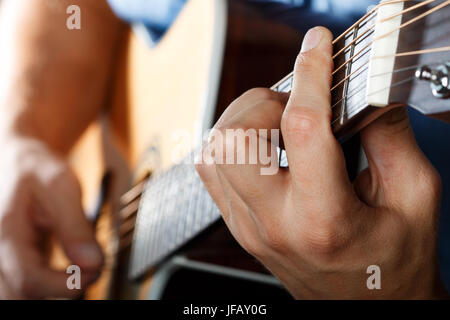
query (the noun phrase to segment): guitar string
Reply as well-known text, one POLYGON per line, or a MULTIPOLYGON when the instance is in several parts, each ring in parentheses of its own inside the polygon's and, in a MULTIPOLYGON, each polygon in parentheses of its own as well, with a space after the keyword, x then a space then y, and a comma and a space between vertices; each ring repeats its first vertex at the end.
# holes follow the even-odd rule
POLYGON ((349 94, 345 95, 341 98, 335 103, 331 106, 331 110, 332 110, 337 106, 338 106, 345 98, 347 102, 349 100, 354 96, 358 94, 358 93, 362 91, 366 88, 367 80, 363 80, 358 86, 352 90, 349 94))
MULTIPOLYGON (((350 78, 359 71, 365 66, 371 62, 371 60, 376 59, 394 57, 402 57, 414 55, 418 55, 432 53, 446 52, 450 51, 450 46, 446 46, 446 47, 427 49, 422 50, 399 53, 391 55, 379 56, 373 57, 360 66, 354 71, 350 74, 344 78, 333 87, 331 88, 331 92, 338 88, 343 83, 350 78)), ((355 79, 353 79, 348 80, 351 81, 355 79)))
POLYGON ((381 3, 380 3, 367 13, 360 19, 357 21, 343 33, 339 36, 333 41, 333 45, 345 37, 350 33, 354 31, 355 28, 363 22, 369 17, 375 13, 376 13, 379 8, 383 6, 393 4, 405 2, 409 1, 411 0, 390 0, 392 1, 388 1, 381 3))
MULTIPOLYGON (((331 108, 332 109, 333 109, 338 105, 345 99, 349 100, 363 90, 367 88, 365 86, 367 83, 367 78, 366 80, 361 82, 359 86, 352 90, 352 92, 344 96, 335 103, 331 108)), ((376 74, 371 76, 371 78, 392 74, 394 74, 411 70, 415 70, 421 65, 415 65, 411 66, 397 69, 391 72, 387 72, 376 74)), ((430 66, 434 65, 438 65, 442 63, 441 62, 429 64, 430 66)), ((367 67, 364 71, 368 69, 367 67)), ((360 75, 356 76, 359 77, 360 75)))
MULTIPOLYGON (((374 28, 376 24, 372 24, 370 27, 355 39, 333 56, 333 60, 334 59, 351 46, 355 44, 357 45, 357 41, 361 40, 364 36, 368 36, 374 33, 374 28)), ((388 21, 396 17, 405 13, 409 12, 436 1, 437 0, 427 0, 402 11, 386 18, 383 19, 379 22, 383 22, 388 21)), ((360 70, 363 67, 371 61, 369 60, 361 66, 356 70, 347 76, 343 79, 330 90, 332 91, 338 87, 360 70)), ((365 54, 368 52, 364 53, 365 54)))
MULTIPOLYGON (((351 95, 347 95, 342 98, 331 107, 331 109, 333 109, 341 102, 345 99, 347 100, 347 101, 355 96, 360 92, 365 89, 366 89, 365 85, 367 84, 367 78, 364 83, 363 81, 362 85, 357 87, 358 89, 353 90, 351 95), (355 93, 355 90, 359 90, 357 91, 355 93)), ((415 69, 420 66, 418 65, 414 65, 416 66, 411 66, 395 70, 392 72, 388 72, 376 74, 372 76, 371 77, 371 78, 388 74, 393 74, 410 70, 415 69)), ((385 90, 390 88, 391 87, 387 87, 375 92, 369 93, 366 97, 385 90)), ((446 62, 437 62, 429 64, 430 66, 442 64, 446 62)), ((349 113, 360 107, 355 107, 353 109, 351 108, 350 107, 347 113, 349 113)), ((344 113, 338 116, 340 118, 346 114, 344 113)), ((413 53, 416 54, 423 54, 421 53, 413 53)))
MULTIPOLYGON (((414 55, 419 55, 432 53, 443 52, 450 52, 450 46, 445 47, 416 51, 406 52, 397 54, 391 56, 398 57, 402 57, 414 55)), ((391 71, 393 72, 388 72, 372 75, 371 78, 405 71, 418 68, 421 65, 416 65, 398 69, 391 71)), ((370 62, 367 61, 356 70, 349 75, 334 86, 331 90, 332 91, 337 88, 340 84, 354 75, 358 72, 370 62)), ((432 63, 428 65, 436 65, 443 64, 446 62, 439 62, 437 63, 432 63)), ((348 82, 355 81, 358 75, 349 80, 348 82)), ((368 67, 364 69, 364 71, 368 69, 368 67)), ((374 57, 377 58, 383 58, 381 57, 374 57)))
MULTIPOLYGON (((344 96, 335 103, 331 108, 332 109, 333 109, 341 102, 345 99, 350 99, 364 89, 367 82, 367 79, 364 83, 364 81, 356 88, 352 90, 352 92, 344 96), (357 91, 355 93, 355 90, 359 90, 357 91)), ((415 70, 420 66, 418 65, 413 65, 415 66, 411 66, 394 70, 395 71, 376 74, 371 76, 371 78, 375 78, 376 77, 385 75, 394 74, 411 70, 415 70)), ((368 69, 369 68, 365 68, 364 71, 368 69)), ((361 76, 359 75, 354 78, 361 76)))
MULTIPOLYGON (((335 39, 333 40, 332 44, 334 45, 344 37, 352 31, 353 31, 355 27, 363 22, 369 17, 376 12, 381 5, 382 4, 379 4, 376 6, 369 12, 356 22, 343 33, 335 39)), ((292 71, 271 87, 272 90, 276 90, 277 87, 293 76, 294 72, 292 71)), ((393 3, 404 2, 405 0, 399 1, 401 0, 394 0, 384 3, 384 5, 393 3)))
MULTIPOLYGON (((342 117, 347 115, 359 109, 362 109, 365 105, 365 98, 358 102, 359 104, 359 108, 357 103, 357 107, 351 108, 344 112, 339 115, 335 120, 331 122, 331 126, 335 124, 336 122, 341 120, 342 117)), ((376 91, 369 94, 367 95, 372 95, 382 91, 396 87, 407 83, 415 80, 417 78, 413 77, 408 78, 395 83, 391 85, 376 91)))
MULTIPOLYGON (((336 69, 332 72, 333 75, 345 66, 354 60, 356 56, 360 55, 364 50, 369 48, 374 42, 383 38, 398 30, 399 30, 437 11, 450 4, 450 0, 448 0, 441 4, 414 18, 403 24, 395 30, 381 36, 373 40, 366 46, 351 57, 336 69)), ((333 41, 333 45, 344 37, 350 32, 353 31, 355 27, 365 21, 371 15, 376 12, 381 5, 387 5, 397 3, 406 2, 409 0, 394 0, 381 3, 368 13, 359 20, 340 36, 333 41)), ((294 72, 293 71, 290 73, 270 88, 274 90, 283 83, 287 80, 293 77, 294 72)))
MULTIPOLYGON (((444 51, 450 51, 450 47, 444 47, 442 48, 438 48, 418 51, 414 51, 410 52, 397 54, 398 57, 431 53, 444 51)), ((334 86, 331 90, 332 91, 338 87, 342 82, 353 76, 360 71, 362 72, 351 79, 348 81, 355 81, 362 73, 368 69, 368 67, 364 68, 369 62, 368 60, 356 70, 340 82, 334 86), (362 70, 360 69, 365 68, 362 70)), ((417 69, 421 65, 414 65, 406 67, 397 69, 392 71, 377 74, 370 76, 373 78, 385 75, 408 71, 417 69)), ((341 102, 345 99, 349 100, 355 95, 361 91, 359 90, 356 92, 354 91, 358 89, 354 89, 351 93, 344 96, 335 103, 330 109, 333 109, 341 102)), ((360 89, 365 89, 365 85, 368 83, 366 78, 365 82, 361 82, 361 85, 356 88, 360 89)), ((437 62, 429 64, 430 66, 444 63, 446 62, 437 62)))
MULTIPOLYGON (((277 88, 279 87, 289 79, 291 79, 293 76, 293 72, 292 72, 274 85, 274 86, 271 87, 272 90, 277 91, 278 91, 277 88)), ((346 80, 357 72, 359 68, 353 72, 349 75, 343 79, 331 89, 331 91, 335 90, 338 87, 346 80)), ((369 50, 366 51, 366 52, 356 59, 354 60, 356 61, 364 56, 371 51, 369 50)), ((369 63, 369 61, 368 61, 363 64, 365 64, 369 63)))
POLYGON ((450 46, 446 46, 444 47, 436 48, 414 51, 399 53, 391 55, 379 56, 372 57, 371 59, 376 59, 394 57, 403 57, 408 56, 425 54, 432 53, 445 52, 449 52, 450 50, 450 46))
POLYGON ((340 66, 334 70, 333 75, 349 63, 353 61, 356 56, 357 56, 366 49, 370 47, 373 43, 386 37, 393 33, 406 27, 422 19, 435 12, 440 10, 446 6, 450 4, 450 0, 448 0, 439 5, 416 17, 411 19, 400 26, 392 30, 387 33, 380 36, 374 39, 369 43, 362 49, 351 57, 344 63, 340 66))
MULTIPOLYGON (((429 4, 437 0, 427 0, 402 11, 386 18, 385 18, 378 22, 379 23, 385 22, 404 14, 420 8, 429 4)), ((374 29, 377 23, 374 23, 370 26, 360 35, 344 47, 333 56, 333 60, 334 59, 339 56, 345 51, 356 43, 368 32, 374 29)))
MULTIPOLYGON (((331 88, 331 92, 332 92, 336 89, 355 74, 362 68, 369 64, 370 60, 369 58, 366 62, 365 62, 355 70, 351 73, 345 77, 339 82, 334 86, 331 88)), ((363 55, 361 56, 363 56, 370 51, 370 50, 363 55)))
MULTIPOLYGON (((446 47, 415 51, 402 53, 395 55, 398 57, 402 57, 414 55, 419 55, 431 53, 441 52, 445 52, 450 51, 450 46, 446 47)), ((388 74, 392 74, 406 71, 416 69, 419 65, 410 66, 403 68, 397 69, 392 72, 388 72, 376 74, 370 77, 371 78, 388 74)), ((365 85, 362 85, 362 88, 355 92, 356 89, 351 92, 354 94, 345 96, 335 103, 331 108, 332 109, 345 99, 348 100, 355 96, 364 89, 366 88, 365 85)), ((385 90, 390 88, 393 86, 397 86, 402 84, 405 82, 401 81, 391 86, 381 89, 378 91, 367 94, 366 99, 368 95, 369 96, 385 90)), ((355 108, 350 108, 345 112, 339 115, 338 120, 347 114, 354 111, 360 107, 353 107, 355 108)), ((429 66, 442 64, 446 62, 436 62, 429 64, 429 66)), ((410 81, 415 79, 415 77, 411 77, 414 79, 409 78, 406 80, 410 81)), ((367 85, 367 79, 362 83, 367 85)), ((332 124, 336 121, 335 120, 332 124)))
POLYGON ((374 39, 366 45, 366 46, 351 57, 345 62, 333 71, 333 75, 340 71, 343 67, 347 65, 355 59, 355 57, 362 53, 365 49, 369 48, 372 44, 388 36, 393 33, 406 27, 422 19, 435 12, 440 10, 449 5, 450 5, 450 0, 447 0, 439 5, 414 18, 413 18, 394 29, 374 39))

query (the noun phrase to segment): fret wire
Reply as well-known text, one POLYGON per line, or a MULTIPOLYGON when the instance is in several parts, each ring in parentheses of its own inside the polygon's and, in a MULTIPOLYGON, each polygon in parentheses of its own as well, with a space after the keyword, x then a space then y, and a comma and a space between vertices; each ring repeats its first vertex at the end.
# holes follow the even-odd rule
MULTIPOLYGON (((341 106, 341 111, 342 117, 340 117, 340 120, 342 124, 345 120, 344 115, 343 115, 346 109, 347 105, 347 100, 343 99, 341 106)), ((349 84, 349 78, 346 77, 346 79, 344 82, 343 95, 347 95, 348 94, 349 84)), ((350 76, 352 73, 352 68, 353 64, 348 64, 345 73, 346 76, 350 76)), ((357 25, 354 30, 353 33, 353 37, 356 38, 358 37, 359 25, 357 25)), ((350 48, 350 56, 354 55, 354 53, 356 45, 354 43, 350 48)))
POLYGON ((345 32, 333 40, 332 44, 334 45, 341 40, 345 38, 353 32, 356 26, 360 25, 363 22, 367 20, 373 16, 376 12, 378 9, 378 5, 377 7, 373 9, 370 13, 370 14, 365 15, 365 16, 356 22, 345 32))
MULTIPOLYGON (((366 20, 373 14, 377 11, 380 6, 409 1, 409 0, 395 0, 381 3, 368 13, 359 20, 342 34, 332 42, 335 44, 343 38, 353 31, 356 25, 360 24, 366 20)), ((398 29, 402 29, 412 23, 417 21, 438 10, 439 10, 449 4, 450 0, 436 7, 415 18, 400 26, 398 29)), ((400 14, 413 10, 430 3, 435 1, 428 0, 424 2, 407 9, 398 14, 400 14)), ((272 87, 273 91, 281 84, 293 76, 294 72, 291 72, 273 86, 272 87)), ((355 55, 356 56, 360 54, 377 40, 379 40, 384 37, 398 30, 394 30, 388 34, 383 35, 376 39, 375 39, 355 55)), ((353 61, 354 57, 352 57, 336 69, 334 70, 333 75, 349 63, 353 61)), ((391 18, 390 16, 386 19, 391 18)))
POLYGON ((333 110, 342 100, 347 99, 347 100, 352 98, 354 95, 358 94, 361 90, 365 89, 366 83, 367 85, 367 80, 366 80, 362 82, 356 88, 352 90, 352 92, 347 95, 344 96, 340 99, 332 106, 331 105, 331 110, 333 110))
MULTIPOLYGON (((411 77, 398 82, 397 82, 392 85, 381 89, 376 91, 369 94, 367 95, 372 95, 385 90, 399 86, 407 83, 416 79, 415 77, 411 77)), ((364 105, 365 107, 365 101, 366 97, 362 100, 360 100, 360 104, 356 104, 360 106, 361 107, 355 107, 351 109, 349 109, 346 113, 346 115, 351 114, 349 113, 354 112, 359 109, 361 109, 364 105)), ((333 121, 332 121, 331 125, 333 125, 338 121, 339 121, 342 116, 343 115, 339 115, 339 117, 333 121)))
POLYGON ((383 3, 380 3, 377 5, 370 11, 360 19, 356 22, 349 28, 337 38, 333 41, 333 45, 339 41, 343 38, 347 36, 348 34, 354 30, 355 26, 359 25, 360 24, 377 11, 381 6, 410 1, 411 0, 393 0, 391 1, 387 1, 383 3))
POLYGON ((354 71, 350 74, 348 75, 339 82, 334 86, 331 88, 331 92, 332 92, 348 79, 358 72, 359 71, 365 66, 369 64, 370 60, 368 60, 354 71))
MULTIPOLYGON (((378 4, 377 6, 352 25, 352 26, 339 36, 335 39, 333 40, 332 44, 335 45, 335 44, 354 30, 355 26, 360 24, 366 20, 377 11, 381 4, 378 4)), ((280 85, 290 78, 293 77, 294 72, 292 71, 271 87, 272 90, 274 90, 280 85)), ((401 2, 405 2, 409 0, 393 0, 383 4, 383 5, 401 2)))
MULTIPOLYGON (((365 82, 361 82, 360 86, 357 87, 357 89, 354 89, 350 95, 346 96, 343 97, 334 104, 331 108, 333 110, 342 100, 347 98, 350 99, 355 95, 359 93, 361 91, 360 90, 364 89, 367 82, 367 79, 365 79, 365 82), (356 92, 354 90, 359 90, 356 92), (360 87, 362 86, 363 88, 360 87)), ((372 78, 389 74, 393 74, 411 70, 415 70, 421 65, 415 65, 411 66, 397 69, 391 72, 388 72, 376 74, 371 76, 371 78, 372 78)), ((443 63, 445 62, 438 62, 434 63, 430 63, 429 66, 438 65, 443 63)), ((351 81, 355 81, 355 79, 361 75, 362 74, 360 74, 349 80, 351 81)), ((364 71, 368 69, 367 67, 364 71)))
POLYGON ((335 59, 343 53, 347 53, 345 51, 355 44, 358 41, 366 35, 367 33, 371 34, 374 32, 373 27, 376 25, 373 25, 366 30, 360 35, 349 43, 349 44, 344 47, 331 58, 334 59, 335 59))
MULTIPOLYGON (((422 7, 435 1, 437 0, 428 0, 423 2, 406 9, 399 13, 397 13, 382 20, 381 21, 381 22, 385 22, 395 18, 399 16, 414 10, 422 7)), ((334 55, 333 58, 334 59, 340 55, 352 45, 360 39, 366 33, 372 30, 373 30, 376 25, 376 23, 374 23, 362 34, 334 55)))
POLYGON ((353 61, 355 57, 359 55, 364 50, 370 47, 374 42, 382 39, 397 31, 402 29, 418 21, 439 10, 440 10, 446 6, 450 5, 450 0, 447 0, 439 5, 414 18, 411 19, 400 26, 374 39, 356 54, 350 58, 340 66, 332 72, 333 75, 339 71, 348 64, 353 61))
MULTIPOLYGON (((366 86, 365 86, 367 82, 362 86, 358 87, 358 89, 355 93, 355 91, 353 91, 353 94, 347 98, 347 100, 351 99, 359 94, 360 92, 365 90, 366 88, 366 86)), ((355 107, 352 107, 348 109, 346 114, 349 114, 361 108, 358 106, 360 102, 358 102, 355 107)), ((365 105, 366 98, 365 98, 361 100, 361 104, 365 105)), ((341 115, 339 115, 339 117, 340 119, 341 115)), ((339 119, 336 119, 336 121, 339 120, 339 119)), ((333 121, 332 125, 334 123, 333 121)))

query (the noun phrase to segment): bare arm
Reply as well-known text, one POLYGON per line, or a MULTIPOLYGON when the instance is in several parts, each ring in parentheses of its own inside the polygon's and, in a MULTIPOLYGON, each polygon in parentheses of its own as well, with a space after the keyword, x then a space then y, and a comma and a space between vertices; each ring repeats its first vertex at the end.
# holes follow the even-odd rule
POLYGON ((4 133, 14 132, 38 138, 57 150, 66 152, 83 131, 100 111, 116 42, 121 24, 109 9, 106 1, 74 0, 7 0, 2 11, 0 30, 0 59, 4 72, 0 72, 0 110, 6 121, 0 125, 4 133), (66 20, 69 16, 65 11, 70 4, 76 4, 81 8, 82 30, 67 30, 66 20))
POLYGON ((62 156, 67 153, 86 127, 96 118, 101 108, 113 59, 115 43, 120 34, 121 24, 112 14, 104 0, 7 0, 2 9, 0 28, 0 197, 0 299, 17 298, 76 297, 81 293, 77 290, 67 290, 67 273, 52 269, 40 244, 42 237, 51 234, 60 243, 71 263, 80 267, 82 272, 81 283, 82 288, 95 279, 102 264, 102 255, 95 238, 92 226, 85 217, 81 203, 81 192, 77 179, 62 156), (66 8, 74 3, 81 8, 82 29, 70 31, 66 27, 66 8))

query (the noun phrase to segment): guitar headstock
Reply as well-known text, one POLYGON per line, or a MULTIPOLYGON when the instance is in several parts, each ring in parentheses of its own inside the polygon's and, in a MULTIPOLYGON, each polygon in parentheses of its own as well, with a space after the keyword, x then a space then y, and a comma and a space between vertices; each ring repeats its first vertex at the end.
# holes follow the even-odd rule
MULTIPOLYGON (((431 115, 450 111, 450 1, 433 1, 428 5, 404 15, 402 24, 424 14, 424 18, 400 30, 397 54, 408 53, 418 53, 416 54, 399 56, 395 57, 395 63, 394 70, 409 69, 402 72, 395 73, 392 80, 392 85, 406 79, 412 80, 391 89, 389 103, 404 103, 426 115, 431 115), (436 8, 437 10, 427 15, 426 14, 436 8)), ((406 8, 414 4, 410 3, 406 8)))

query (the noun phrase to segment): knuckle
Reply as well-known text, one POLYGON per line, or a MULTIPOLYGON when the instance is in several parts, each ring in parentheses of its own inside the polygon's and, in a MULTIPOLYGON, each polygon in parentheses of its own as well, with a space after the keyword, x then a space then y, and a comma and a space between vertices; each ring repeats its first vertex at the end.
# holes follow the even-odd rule
POLYGON ((436 169, 432 168, 431 169, 427 179, 426 184, 429 185, 431 191, 433 195, 437 195, 440 196, 442 189, 442 179, 440 175, 436 169))
POLYGON ((284 113, 285 107, 286 105, 279 100, 274 100, 268 100, 261 102, 260 103, 257 107, 263 106, 267 109, 271 110, 272 111, 271 114, 277 114, 277 112, 280 112, 280 115, 283 111, 284 113))
POLYGON ((295 138, 295 140, 309 140, 314 134, 318 129, 320 125, 320 120, 318 117, 317 112, 310 108, 306 107, 297 106, 288 108, 284 113, 282 117, 281 124, 282 131, 284 136, 288 138, 295 138))
POLYGON ((332 256, 337 254, 342 251, 345 246, 347 242, 343 234, 337 231, 335 227, 327 226, 323 225, 310 228, 306 235, 305 235, 303 239, 308 249, 312 252, 317 254, 321 256, 332 256))
POLYGON ((262 100, 276 100, 276 93, 271 90, 267 88, 253 88, 249 90, 242 96, 247 96, 256 97, 262 100))
POLYGON ((265 254, 264 246, 262 245, 261 241, 259 241, 254 237, 245 237, 240 240, 241 244, 246 251, 251 255, 259 259, 260 259, 264 258, 265 254))
POLYGON ((266 229, 263 233, 263 238, 266 245, 272 250, 278 253, 284 254, 288 252, 289 246, 288 240, 286 238, 284 233, 274 228, 270 228, 272 229, 266 229))
POLYGON ((442 195, 442 180, 440 175, 436 169, 430 164, 427 168, 424 169, 420 175, 419 180, 417 184, 421 190, 420 192, 424 194, 431 203, 439 203, 442 195))
POLYGON ((295 68, 297 71, 301 71, 302 75, 307 78, 313 76, 317 76, 319 70, 322 71, 325 69, 327 70, 332 70, 333 66, 333 61, 331 56, 321 51, 310 51, 301 53, 297 56, 295 64, 295 68))

